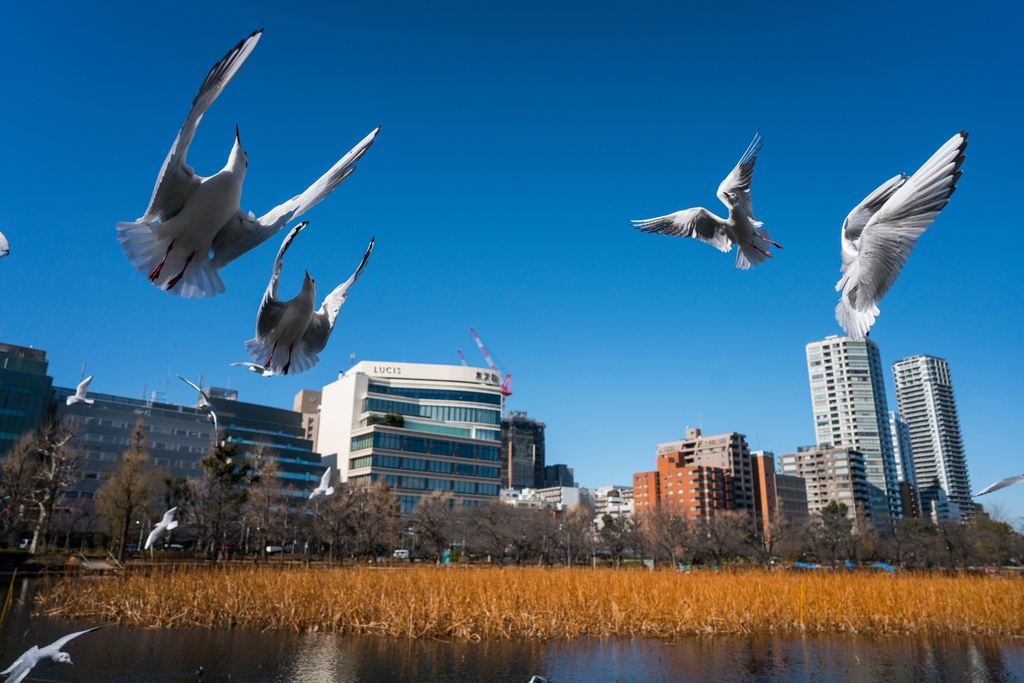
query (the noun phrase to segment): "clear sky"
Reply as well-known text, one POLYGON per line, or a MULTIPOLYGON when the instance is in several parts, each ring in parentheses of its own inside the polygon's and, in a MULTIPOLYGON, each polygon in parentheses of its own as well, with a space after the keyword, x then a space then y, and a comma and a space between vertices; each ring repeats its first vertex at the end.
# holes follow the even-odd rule
MULTIPOLYGON (((840 226, 847 212, 879 183, 901 171, 912 172, 961 128, 972 132, 960 188, 913 253, 872 331, 885 365, 918 352, 944 357, 951 364, 973 490, 1024 470, 1020 428, 1024 421, 1021 276, 1018 260, 1024 8, 1020 3, 576 3, 178 3, 3 3, 0 7, 1 230, 11 239, 12 255, 0 262, 2 341, 46 349, 56 385, 73 387, 86 360, 94 391, 139 397, 167 384, 172 402, 195 398, 174 373, 239 390, 241 400, 288 407, 298 389, 322 387, 356 359, 458 364, 456 349, 483 366, 467 329, 473 325, 515 378, 511 406, 547 423, 548 461, 569 463, 584 486, 629 482, 633 472, 652 468, 656 443, 680 437, 686 426, 745 433, 752 447, 784 452, 815 441, 803 345, 839 331, 834 319, 840 226), (373 235, 378 244, 317 367, 297 377, 264 379, 230 366, 244 351, 282 234, 220 271, 228 292, 208 300, 178 300, 149 285, 120 252, 114 225, 144 213, 157 172, 206 72, 236 42, 261 26, 264 38, 202 121, 187 160, 204 176, 224 166, 237 123, 250 161, 241 207, 259 214, 301 191, 378 123, 383 132, 350 179, 305 217, 311 221, 286 258, 280 294, 294 296, 307 269, 323 290, 348 278, 373 235), (714 192, 759 128, 765 140, 753 181, 754 212, 786 250, 752 272, 737 271, 733 258, 695 241, 639 234, 627 222, 699 205, 724 214, 714 192)), ((981 499, 1024 516, 1024 485, 981 499)))

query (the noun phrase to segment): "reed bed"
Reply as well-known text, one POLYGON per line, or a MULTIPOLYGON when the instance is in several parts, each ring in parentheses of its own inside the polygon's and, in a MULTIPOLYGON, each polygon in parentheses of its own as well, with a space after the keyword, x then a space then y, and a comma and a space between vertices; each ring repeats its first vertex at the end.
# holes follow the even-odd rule
POLYGON ((700 634, 808 633, 1024 635, 1024 580, 972 576, 797 573, 759 571, 678 573, 576 569, 506 568, 449 569, 425 567, 394 570, 360 569, 191 568, 137 570, 109 580, 87 581, 68 577, 51 585, 38 597, 40 613, 145 627, 162 627, 309 631, 447 639, 626 637, 671 637, 700 634))

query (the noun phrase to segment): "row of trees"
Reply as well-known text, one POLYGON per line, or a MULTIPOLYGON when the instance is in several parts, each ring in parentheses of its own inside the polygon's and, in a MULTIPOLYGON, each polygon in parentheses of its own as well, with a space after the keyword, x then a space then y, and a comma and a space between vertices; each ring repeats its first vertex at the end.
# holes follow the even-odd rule
POLYGON ((147 532, 150 520, 176 505, 182 525, 175 533, 216 559, 235 547, 263 558, 268 546, 291 546, 333 560, 340 557, 385 558, 402 546, 418 557, 439 559, 445 550, 520 563, 589 562, 597 556, 615 561, 663 559, 676 564, 719 564, 732 561, 765 563, 799 560, 838 566, 846 562, 878 561, 923 568, 1017 564, 1024 558, 1024 540, 1010 525, 981 516, 971 524, 936 524, 924 519, 902 519, 883 537, 862 514, 848 516, 844 505, 833 503, 820 514, 802 519, 782 518, 763 531, 746 512, 724 511, 709 519, 688 519, 665 509, 656 510, 643 520, 604 518, 598 532, 587 508, 577 507, 556 515, 549 510, 515 508, 504 504, 464 507, 448 493, 437 492, 424 496, 410 515, 401 515, 396 498, 383 481, 368 487, 338 487, 336 493, 309 501, 300 490, 282 485, 272 449, 258 444, 243 455, 233 443, 214 445, 201 461, 202 479, 173 478, 166 469, 153 466, 148 453, 146 435, 140 421, 113 471, 98 489, 95 501, 67 500, 62 494, 82 476, 83 454, 72 447, 76 429, 73 423, 51 423, 15 444, 0 465, 0 537, 10 544, 31 533, 32 552, 61 541, 68 547, 73 535, 105 534, 111 550, 123 558, 129 546, 147 532))

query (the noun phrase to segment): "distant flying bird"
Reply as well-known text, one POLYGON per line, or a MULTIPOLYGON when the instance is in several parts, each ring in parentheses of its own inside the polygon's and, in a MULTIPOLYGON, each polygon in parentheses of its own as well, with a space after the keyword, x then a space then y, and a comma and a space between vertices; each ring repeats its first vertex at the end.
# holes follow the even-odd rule
POLYGON ((298 374, 312 368, 319 360, 318 355, 325 347, 332 332, 340 309, 347 297, 347 291, 363 271, 374 246, 372 239, 358 267, 352 276, 325 298, 320 309, 314 312, 316 291, 315 283, 307 271, 299 294, 290 301, 280 302, 277 297, 278 283, 284 255, 294 239, 308 223, 303 222, 293 228, 285 238, 276 257, 271 278, 257 315, 255 338, 244 343, 252 359, 274 375, 298 374))
POLYGON ((965 159, 968 133, 963 130, 947 142, 909 179, 902 173, 888 180, 870 194, 846 217, 841 232, 842 276, 834 289, 843 293, 835 310, 837 322, 851 338, 860 341, 867 335, 879 312, 877 305, 896 280, 921 234, 928 228, 948 202, 962 173, 959 169, 965 159))
POLYGON ((249 362, 236 362, 229 365, 244 367, 251 372, 260 374, 262 376, 272 376, 273 373, 269 371, 260 364, 249 362))
POLYGON ((547 679, 541 676, 535 675, 530 679, 529 683, 548 683, 547 679))
POLYGON ((177 527, 179 523, 174 518, 177 508, 172 506, 163 516, 160 522, 158 522, 149 535, 143 549, 148 550, 155 541, 166 531, 170 531, 177 527))
POLYGON ((1024 481, 1024 475, 1020 475, 1007 478, 999 481, 987 487, 974 495, 977 496, 984 495, 1016 484, 1024 481))
POLYGON ((201 398, 198 408, 208 416, 214 423, 214 428, 215 442, 219 437, 219 422, 215 407, 210 401, 208 395, 199 387, 190 381, 179 375, 176 375, 183 381, 195 389, 199 394, 201 398))
POLYGON ((373 143, 379 126, 305 191, 258 218, 240 211, 239 201, 248 163, 247 155, 241 146, 237 125, 234 144, 225 167, 210 178, 199 177, 186 163, 187 152, 202 116, 245 61, 262 35, 260 29, 241 41, 209 72, 193 102, 192 107, 159 173, 149 206, 144 215, 136 221, 117 223, 118 239, 124 252, 135 268, 157 287, 184 298, 211 296, 225 291, 218 270, 262 243, 325 198, 355 169, 355 164, 373 143))
POLYGON ((0 258, 8 256, 10 252, 10 247, 9 242, 6 236, 0 231, 0 258))
POLYGON ((89 629, 67 635, 41 649, 35 645, 23 654, 8 668, 0 673, 0 675, 9 675, 5 683, 19 683, 24 680, 30 671, 40 662, 47 659, 54 664, 64 663, 73 664, 68 653, 60 652, 60 649, 73 639, 84 634, 97 630, 103 627, 94 627, 89 629))
POLYGON ((94 376, 89 376, 80 382, 77 387, 75 394, 66 398, 66 405, 70 406, 77 403, 94 404, 94 399, 87 398, 88 388, 94 376))
POLYGON ((329 485, 332 473, 332 469, 329 465, 323 475, 319 484, 309 495, 309 500, 322 494, 323 495, 327 496, 334 494, 334 487, 329 485))
POLYGON ((711 245, 723 252, 729 252, 734 244, 738 246, 736 268, 749 269, 764 262, 766 258, 772 258, 768 245, 782 249, 781 245, 771 240, 769 233, 753 216, 750 186, 757 155, 762 145, 762 135, 758 132, 736 166, 718 188, 717 195, 729 210, 729 217, 724 220, 703 207, 686 209, 668 215, 650 219, 631 221, 634 227, 644 232, 694 238, 711 245))

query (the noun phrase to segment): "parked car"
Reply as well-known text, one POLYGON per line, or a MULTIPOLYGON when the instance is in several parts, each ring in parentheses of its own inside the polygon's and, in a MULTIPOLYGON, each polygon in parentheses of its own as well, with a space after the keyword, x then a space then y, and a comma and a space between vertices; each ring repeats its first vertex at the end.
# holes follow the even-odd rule
POLYGON ((175 551, 184 551, 185 549, 183 545, 175 543, 173 543, 168 546, 168 550, 175 551))
POLYGON ((410 555, 408 549, 396 549, 393 553, 393 558, 399 560, 406 560, 406 561, 410 559, 410 555))
POLYGON ((283 548, 280 546, 275 546, 268 545, 266 548, 266 554, 277 554, 282 552, 283 548))

